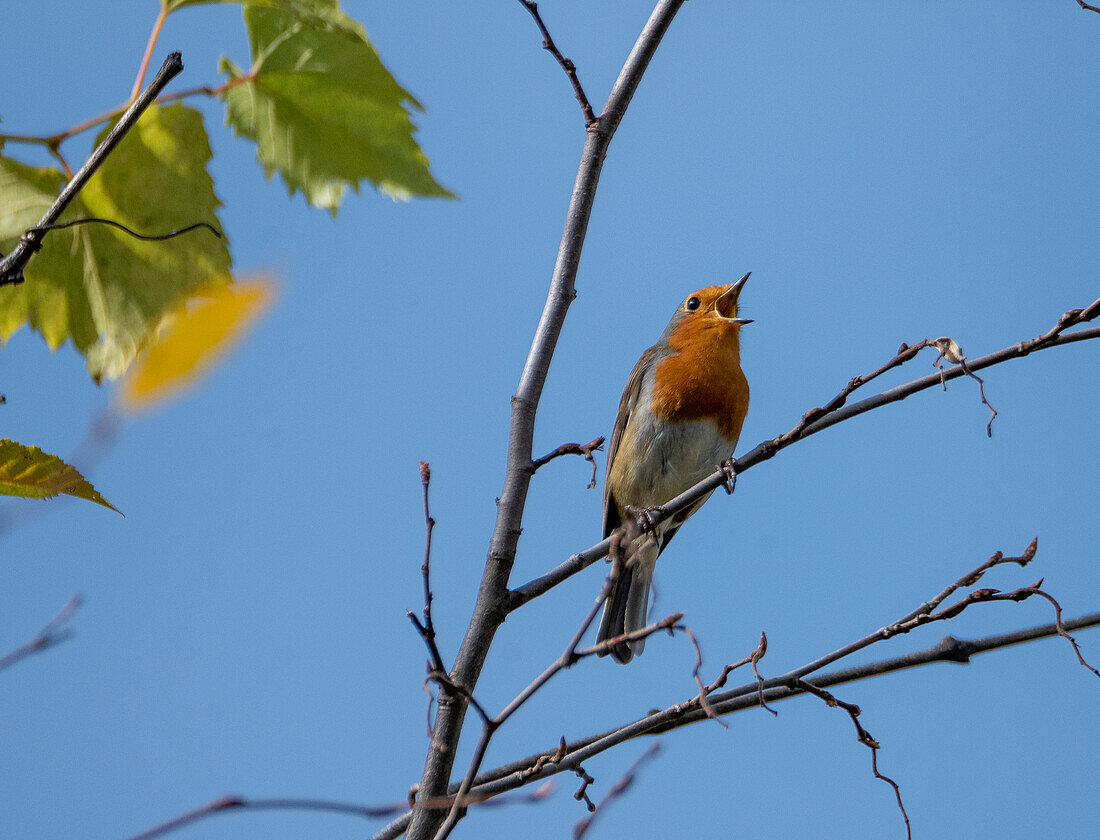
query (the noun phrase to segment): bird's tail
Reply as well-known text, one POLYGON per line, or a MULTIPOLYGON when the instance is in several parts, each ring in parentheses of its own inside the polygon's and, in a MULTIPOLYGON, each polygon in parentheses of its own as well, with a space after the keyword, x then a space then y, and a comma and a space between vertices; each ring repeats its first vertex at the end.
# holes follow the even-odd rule
MULTIPOLYGON (((597 644, 640 629, 647 626, 648 604, 657 552, 656 542, 650 539, 634 551, 614 584, 606 601, 596 640, 597 644)), ((598 655, 605 656, 609 654, 620 664, 626 664, 636 655, 641 655, 645 646, 645 638, 613 644, 608 651, 598 655)))

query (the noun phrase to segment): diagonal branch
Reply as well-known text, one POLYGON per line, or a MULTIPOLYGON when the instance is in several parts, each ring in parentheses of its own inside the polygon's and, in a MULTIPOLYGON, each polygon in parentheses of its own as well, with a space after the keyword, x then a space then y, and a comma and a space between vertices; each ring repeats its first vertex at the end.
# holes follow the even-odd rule
MULTIPOLYGON (((407 808, 407 803, 395 803, 375 806, 328 800, 297 798, 252 799, 230 795, 219 798, 130 836, 127 840, 150 840, 167 835, 191 824, 215 815, 235 811, 288 811, 331 813, 373 819, 391 816, 407 808)), ((513 798, 505 796, 491 799, 486 797, 472 797, 467 804, 486 806, 498 806, 516 804, 534 804, 544 801, 553 791, 552 785, 547 784, 539 787, 530 794, 513 798)))
MULTIPOLYGON (((839 423, 962 376, 973 376, 973 372, 1052 347, 1100 338, 1100 326, 1066 334, 1069 328, 1095 319, 1100 313, 1100 298, 1085 308, 1064 313, 1052 328, 1037 337, 1015 343, 992 353, 901 385, 849 405, 846 400, 855 390, 912 358, 925 346, 937 346, 938 339, 911 346, 903 344, 897 355, 871 373, 855 377, 831 400, 821 407, 810 409, 790 431, 759 444, 741 458, 727 462, 721 469, 654 511, 648 512, 651 522, 656 524, 691 506, 721 486, 728 485, 731 477, 771 458, 782 450, 801 440, 839 423)), ((545 574, 513 590, 508 605, 509 612, 545 593, 606 555, 612 541, 608 538, 572 556, 545 574)))
MULTIPOLYGON (((708 716, 698 706, 685 712, 675 707, 649 715, 619 728, 587 737, 551 750, 522 758, 485 772, 479 776, 472 792, 484 795, 495 795, 561 772, 572 772, 586 760, 632 738, 658 734, 707 720, 708 716)), ((1050 623, 1003 634, 969 640, 946 636, 936 645, 892 658, 830 672, 814 677, 810 682, 817 687, 826 688, 940 662, 967 664, 976 655, 1059 635, 1059 624, 1050 623)), ((800 696, 805 692, 777 684, 777 680, 768 680, 766 689, 758 696, 759 687, 755 683, 725 692, 713 706, 720 715, 731 714, 760 706, 762 700, 772 703, 800 696)), ((413 814, 408 811, 371 836, 370 840, 394 840, 406 831, 413 814)), ((1062 622, 1061 630, 1073 631, 1100 626, 1100 612, 1062 622)), ((457 791, 457 785, 451 785, 451 792, 457 791)))
POLYGON ((168 83, 183 70, 183 65, 180 52, 174 52, 169 55, 151 83, 140 94, 65 187, 34 228, 25 233, 12 253, 0 260, 0 285, 22 283, 23 271, 33 254, 40 250, 45 232, 41 230, 55 223, 74 198, 168 83))
POLYGON ((0 657, 0 671, 11 666, 25 658, 62 642, 71 637, 73 631, 64 625, 80 606, 83 600, 79 594, 74 594, 48 623, 30 640, 0 657))

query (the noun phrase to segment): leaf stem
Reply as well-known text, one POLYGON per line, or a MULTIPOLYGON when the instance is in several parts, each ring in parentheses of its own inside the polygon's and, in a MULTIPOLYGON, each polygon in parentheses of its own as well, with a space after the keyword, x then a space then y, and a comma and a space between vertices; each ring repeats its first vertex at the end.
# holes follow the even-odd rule
POLYGON ((151 58, 167 17, 170 12, 166 6, 162 5, 151 32, 129 99, 128 104, 135 102, 141 91, 151 58))

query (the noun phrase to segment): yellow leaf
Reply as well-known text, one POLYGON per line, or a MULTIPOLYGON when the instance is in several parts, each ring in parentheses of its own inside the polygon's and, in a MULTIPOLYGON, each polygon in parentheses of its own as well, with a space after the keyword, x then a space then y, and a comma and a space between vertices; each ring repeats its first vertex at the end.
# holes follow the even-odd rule
POLYGON ((268 308, 275 294, 275 287, 272 281, 265 279, 251 282, 209 287, 186 301, 175 316, 167 322, 156 342, 139 358, 121 385, 119 395, 121 408, 134 411, 151 407, 187 388, 227 353, 242 336, 248 326, 268 308))

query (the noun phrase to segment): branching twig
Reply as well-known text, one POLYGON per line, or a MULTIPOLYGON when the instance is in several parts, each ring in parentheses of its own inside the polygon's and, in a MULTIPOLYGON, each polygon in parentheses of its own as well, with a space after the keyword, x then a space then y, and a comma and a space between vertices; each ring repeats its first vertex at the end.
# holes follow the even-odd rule
POLYGON ((40 249, 44 233, 37 233, 33 230, 45 228, 55 223, 73 199, 172 78, 182 71, 183 65, 180 53, 174 51, 167 58, 150 85, 144 89, 65 187, 34 228, 23 235, 12 253, 0 261, 0 285, 21 283, 23 279, 23 271, 33 254, 40 249))
MULTIPOLYGON (((796 696, 807 690, 801 684, 812 673, 873 644, 907 633, 925 624, 952 619, 973 604, 1000 601, 1021 601, 1038 594, 1056 606, 1056 621, 1050 625, 973 641, 961 641, 948 637, 934 647, 908 655, 816 677, 809 681, 818 689, 938 661, 967 662, 975 654, 1052 635, 1062 635, 1071 641, 1082 665, 1092 670, 1069 635, 1069 630, 1100 625, 1100 612, 1067 623, 1061 620, 1061 608, 1054 599, 1039 588, 1041 581, 1006 593, 990 588, 974 590, 958 601, 945 607, 944 602, 960 589, 974 586, 990 568, 1010 563, 1026 566, 1035 556, 1038 543, 1034 540, 1020 556, 1006 558, 1000 551, 895 622, 781 676, 755 682, 708 697, 708 710, 697 696, 610 731, 566 745, 565 757, 548 760, 545 754, 516 762, 464 781, 468 793, 496 794, 562 771, 573 771, 588 759, 639 735, 653 735, 713 717, 796 696)), ((408 821, 404 816, 374 836, 378 840, 395 837, 408 821)), ((767 645, 764 639, 749 661, 756 660, 767 645)), ((600 605, 610 587, 607 581, 596 604, 600 605)), ((729 676, 725 670, 716 683, 729 676)), ((877 772, 877 761, 873 759, 873 769, 877 772)), ((706 691, 710 695, 717 683, 706 691)))
MULTIPOLYGON (((910 359, 924 346, 935 346, 935 340, 911 346, 905 344, 894 357, 869 374, 855 377, 831 400, 822 407, 810 409, 790 431, 765 441, 738 459, 729 461, 713 474, 678 496, 659 507, 659 512, 652 515, 653 522, 658 523, 686 509, 728 482, 731 473, 736 475, 773 457, 780 451, 799 441, 841 422, 961 376, 973 376, 974 372, 1051 347, 1100 338, 1100 327, 1064 334, 1069 328, 1095 319, 1100 313, 1100 298, 1085 308, 1064 313, 1050 330, 1032 339, 1021 341, 979 358, 966 361, 966 371, 961 364, 898 386, 847 406, 846 399, 858 388, 910 359)), ((576 554, 545 574, 513 590, 508 603, 509 612, 545 593, 606 555, 610 544, 610 537, 576 554)))
POLYGON ((573 798, 578 801, 583 801, 589 813, 594 813, 597 808, 596 804, 592 801, 587 792, 589 786, 595 783, 595 779, 586 772, 582 766, 577 766, 574 770, 575 775, 582 780, 580 788, 573 794, 573 798))
POLYGON ((904 819, 908 840, 912 840, 911 824, 902 800, 900 787, 893 779, 881 773, 877 766, 877 753, 880 745, 862 725, 859 719, 861 712, 860 706, 840 700, 829 692, 804 680, 793 680, 791 686, 818 697, 831 707, 840 707, 846 711, 856 729, 859 742, 871 750, 873 775, 891 786, 894 790, 898 807, 904 819))
MULTIPOLYGON (((644 717, 633 723, 567 744, 565 758, 547 761, 547 753, 522 758, 485 772, 478 777, 475 792, 497 794, 561 772, 571 772, 584 761, 630 739, 645 735, 654 735, 709 719, 699 708, 685 713, 672 707, 644 717)), ((1008 633, 968 640, 948 636, 933 646, 896 657, 815 676, 810 682, 815 686, 826 688, 940 662, 966 664, 976 655, 1058 635, 1058 625, 1050 623, 1008 633)), ((713 705, 721 715, 732 714, 759 706, 758 686, 754 684, 726 691, 713 705)), ((408 811, 371 836, 371 840, 393 840, 404 833, 413 814, 408 811)), ((769 703, 801 696, 802 690, 776 685, 776 680, 768 680, 763 693, 769 703)), ((1062 630, 1073 631, 1100 626, 1100 612, 1063 622, 1062 630)))
POLYGON ((72 629, 64 626, 82 602, 82 597, 75 593, 57 613, 32 639, 0 657, 0 671, 35 653, 40 652, 64 641, 71 637, 73 633, 72 629))
POLYGON ((463 814, 466 800, 474 784, 490 742, 499 728, 554 676, 584 658, 608 652, 615 646, 625 642, 643 639, 662 631, 686 630, 680 623, 683 613, 676 613, 650 625, 605 641, 587 648, 579 648, 581 640, 587 632, 610 592, 615 580, 614 572, 606 580, 596 600, 562 654, 508 703, 496 716, 490 716, 465 687, 450 685, 450 681, 431 675, 443 685, 451 688, 467 699, 482 719, 482 731, 466 774, 459 786, 449 812, 436 835, 436 840, 446 840, 463 814))
POLYGON ((1088 3, 1083 0, 1077 0, 1078 3, 1082 10, 1092 11, 1100 14, 1100 7, 1094 6, 1088 3))
MULTIPOLYGON (((402 802, 373 806, 336 801, 300 798, 249 799, 237 796, 224 796, 129 837, 127 840, 151 840, 168 834, 200 820, 222 813, 239 810, 261 811, 280 810, 309 811, 342 814, 370 819, 384 818, 400 813, 408 808, 408 803, 402 802)), ((516 804, 533 804, 541 802, 553 792, 553 786, 545 783, 529 794, 521 796, 500 796, 493 798, 477 796, 468 799, 466 805, 498 806, 516 804)))
POLYGON ((567 75, 573 88, 575 96, 581 107, 586 129, 594 125, 597 119, 580 83, 574 63, 563 56, 553 40, 538 10, 537 3, 530 0, 518 0, 525 7, 534 19, 543 37, 543 42, 542 46, 552 54, 567 75))
POLYGON ((592 477, 586 489, 593 489, 596 485, 597 465, 593 456, 594 452, 601 451, 605 438, 600 436, 586 444, 570 443, 564 444, 546 455, 532 461, 532 473, 550 461, 558 457, 571 454, 582 455, 592 466, 592 477))
MULTIPOLYGON (((591 815, 577 822, 573 830, 573 840, 579 840, 588 830, 598 815, 605 810, 610 803, 627 792, 634 782, 638 773, 644 764, 656 757, 660 750, 661 746, 659 742, 655 742, 628 768, 626 772, 610 789, 598 804, 590 808, 591 815)), ((591 806, 591 801, 586 799, 591 806)))

